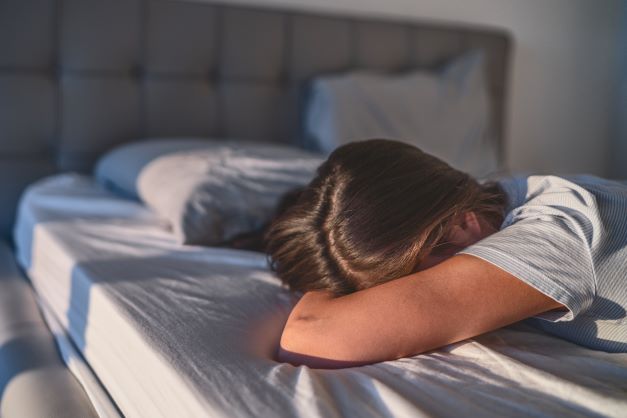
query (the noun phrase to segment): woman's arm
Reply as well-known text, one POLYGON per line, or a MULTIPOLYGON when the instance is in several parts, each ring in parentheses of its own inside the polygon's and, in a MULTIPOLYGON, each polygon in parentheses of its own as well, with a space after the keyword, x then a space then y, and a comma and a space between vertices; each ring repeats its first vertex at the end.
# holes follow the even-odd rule
POLYGON ((339 298, 332 298, 327 292, 310 292, 305 294, 293 310, 283 331, 279 356, 281 360, 296 364, 307 364, 313 367, 338 367, 377 362, 409 356, 484 333, 552 309, 563 308, 561 304, 488 262, 469 255, 458 255, 426 270, 339 298))

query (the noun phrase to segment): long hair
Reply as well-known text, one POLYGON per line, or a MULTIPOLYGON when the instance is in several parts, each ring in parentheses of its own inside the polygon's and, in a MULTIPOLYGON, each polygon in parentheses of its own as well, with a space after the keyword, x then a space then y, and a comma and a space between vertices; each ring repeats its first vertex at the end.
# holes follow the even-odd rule
POLYGON ((472 210, 497 228, 502 220, 505 195, 496 184, 480 185, 475 179, 411 145, 393 140, 374 139, 365 141, 350 143, 336 149, 318 169, 317 176, 300 194, 297 201, 276 218, 266 233, 266 249, 271 259, 271 265, 281 280, 295 291, 328 290, 337 295, 346 294, 404 276, 415 271, 426 255, 437 250, 453 221, 462 214, 472 210))

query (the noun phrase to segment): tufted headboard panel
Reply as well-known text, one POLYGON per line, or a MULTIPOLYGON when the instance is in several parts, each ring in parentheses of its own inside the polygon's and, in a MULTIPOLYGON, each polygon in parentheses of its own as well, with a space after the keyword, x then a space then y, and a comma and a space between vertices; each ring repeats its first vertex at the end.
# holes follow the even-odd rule
POLYGON ((0 0, 0 232, 8 237, 17 199, 25 186, 37 178, 61 170, 89 171, 98 156, 116 144, 148 137, 179 136, 202 136, 304 144, 300 126, 300 105, 307 80, 316 75, 365 68, 391 72, 434 67, 470 48, 483 48, 486 52, 497 143, 503 144, 503 122, 510 37, 501 30, 478 27, 455 26, 416 21, 403 21, 316 14, 294 11, 175 0, 0 0))

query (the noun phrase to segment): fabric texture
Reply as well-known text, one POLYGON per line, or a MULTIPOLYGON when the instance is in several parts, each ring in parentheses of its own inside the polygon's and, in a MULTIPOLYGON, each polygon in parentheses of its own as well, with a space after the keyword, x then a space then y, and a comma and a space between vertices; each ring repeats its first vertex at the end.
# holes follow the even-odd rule
POLYGON ((607 351, 627 352, 627 185, 591 176, 575 176, 563 178, 552 176, 530 176, 504 179, 500 182, 509 197, 507 213, 500 231, 465 249, 461 253, 477 256, 503 269, 567 307, 568 311, 552 311, 538 316, 535 322, 542 329, 586 346, 607 351))
POLYGON ((217 143, 198 150, 164 155, 147 164, 138 177, 138 190, 142 201, 169 222, 177 239, 183 244, 214 245, 227 241, 242 233, 255 231, 271 220, 277 207, 285 193, 308 184, 315 175, 317 167, 324 161, 321 156, 292 147, 229 141, 217 143))
POLYGON ((627 354, 591 350, 520 324, 409 358, 341 370, 319 370, 275 362, 273 358, 282 328, 295 299, 269 270, 263 254, 238 250, 180 245, 155 214, 137 202, 117 197, 83 176, 56 176, 31 186, 21 202, 15 237, 18 257, 39 294, 126 417, 244 417, 439 417, 461 416, 484 417, 527 417, 590 416, 623 417, 627 407, 627 354))
POLYGON ((397 75, 360 72, 319 78, 314 81, 306 112, 306 131, 320 149, 328 153, 345 143, 373 138, 395 139, 410 143, 460 169, 478 177, 484 177, 497 170, 498 166, 496 149, 492 137, 490 108, 487 87, 485 80, 484 55, 476 50, 458 57, 438 72, 420 71, 397 75))

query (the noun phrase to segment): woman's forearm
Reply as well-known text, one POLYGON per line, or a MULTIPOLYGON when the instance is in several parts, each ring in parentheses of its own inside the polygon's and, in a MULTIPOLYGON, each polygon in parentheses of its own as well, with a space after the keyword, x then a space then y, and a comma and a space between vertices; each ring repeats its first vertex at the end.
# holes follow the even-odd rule
POLYGON ((432 268, 371 288, 336 298, 325 292, 311 292, 304 295, 290 315, 282 335, 280 359, 319 368, 319 360, 362 364, 395 359, 419 353, 486 332, 552 309, 563 307, 554 300, 493 265, 472 256, 463 255, 454 257, 432 268))

